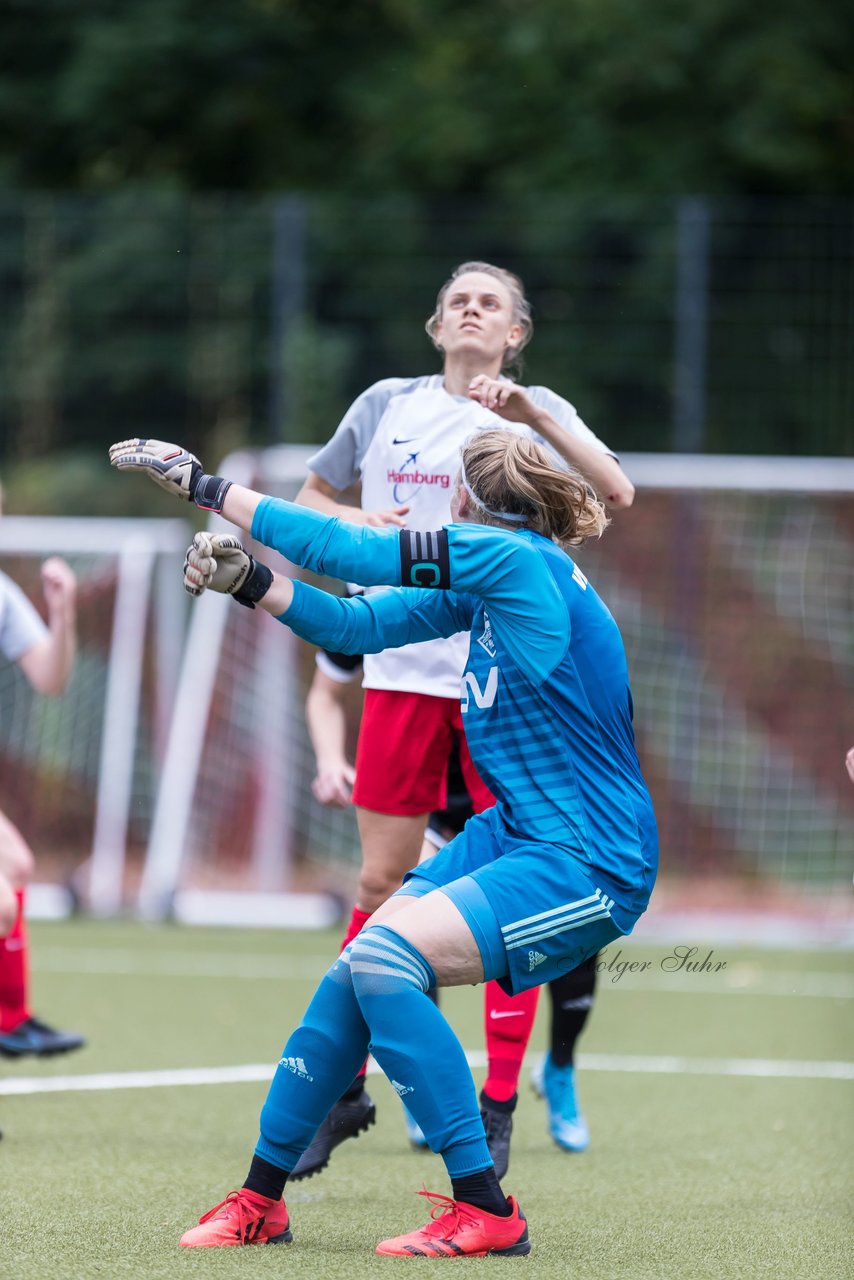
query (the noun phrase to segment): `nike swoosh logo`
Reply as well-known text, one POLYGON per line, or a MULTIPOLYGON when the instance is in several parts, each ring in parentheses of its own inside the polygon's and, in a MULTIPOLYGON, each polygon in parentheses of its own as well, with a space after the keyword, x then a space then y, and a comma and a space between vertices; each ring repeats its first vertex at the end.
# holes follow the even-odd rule
POLYGON ((395 437, 392 442, 394 446, 400 445, 412 442, 418 439, 417 437, 408 438, 404 439, 399 439, 395 437))
POLYGON ((524 1011, 506 1011, 502 1012, 494 1010, 490 1010, 490 1020, 497 1020, 505 1018, 524 1016, 524 1011))

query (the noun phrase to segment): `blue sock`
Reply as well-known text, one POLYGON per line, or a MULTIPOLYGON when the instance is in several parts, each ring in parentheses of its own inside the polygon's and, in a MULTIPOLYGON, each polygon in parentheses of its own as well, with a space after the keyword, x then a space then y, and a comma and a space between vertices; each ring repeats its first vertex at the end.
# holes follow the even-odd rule
POLYGON ((400 1097, 419 1124, 432 1150, 441 1154, 452 1179, 492 1168, 473 1081, 462 1047, 442 1014, 426 993, 435 983, 435 975, 419 952, 390 928, 379 924, 363 930, 351 944, 350 965, 355 993, 370 1031, 370 1049, 400 1097))
POLYGON ((290 1171, 295 1165, 334 1103, 350 1084, 367 1056, 369 1032, 353 991, 347 948, 323 978, 299 1026, 288 1039, 261 1112, 260 1123, 261 1134, 255 1149, 256 1154, 277 1167, 290 1171))

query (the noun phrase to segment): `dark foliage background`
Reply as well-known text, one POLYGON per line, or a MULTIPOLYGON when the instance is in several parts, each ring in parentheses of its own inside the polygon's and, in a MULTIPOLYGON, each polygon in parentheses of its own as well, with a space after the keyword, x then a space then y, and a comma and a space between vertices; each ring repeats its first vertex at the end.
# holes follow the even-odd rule
MULTIPOLYGON (((560 389, 618 449, 669 449, 677 438, 674 387, 685 201, 698 200, 706 220, 701 449, 730 452, 830 454, 854 452, 854 39, 848 6, 840 3, 651 0, 327 0, 122 0, 7 0, 0 10, 0 461, 5 469, 65 450, 80 467, 119 434, 177 435, 212 456, 239 443, 326 438, 351 397, 376 377, 428 371, 436 360, 421 330, 439 285, 457 261, 474 256, 498 260, 524 275, 538 326, 525 377, 560 389)), ((27 488, 46 495, 51 483, 43 474, 27 488)))

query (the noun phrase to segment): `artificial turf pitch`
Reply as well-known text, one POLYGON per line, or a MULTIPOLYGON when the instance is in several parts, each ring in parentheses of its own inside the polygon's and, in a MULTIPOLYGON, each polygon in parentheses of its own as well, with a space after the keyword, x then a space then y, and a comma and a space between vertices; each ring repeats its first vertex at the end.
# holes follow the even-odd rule
MULTIPOLYGON (((178 1236, 245 1177, 266 1085, 262 1081, 12 1094, 13 1080, 116 1073, 167 1071, 276 1062, 285 1039, 336 949, 337 934, 256 932, 72 921, 32 927, 35 1004, 40 1017, 88 1034, 88 1048, 64 1059, 0 1061, 0 1275, 21 1280, 276 1276, 291 1273, 303 1280, 352 1280, 404 1267, 408 1273, 455 1266, 524 1271, 529 1280, 553 1277, 725 1278, 758 1277, 827 1279, 852 1275, 850 1196, 854 1141, 852 1071, 816 1065, 852 1060, 852 955, 841 951, 747 951, 717 946, 713 959, 727 968, 693 974, 662 969, 671 948, 627 943, 620 959, 649 962, 644 972, 600 975, 598 1001, 581 1046, 579 1090, 592 1132, 591 1149, 581 1157, 561 1153, 546 1136, 543 1106, 523 1082, 505 1188, 517 1195, 528 1218, 533 1248, 530 1258, 448 1261, 380 1259, 372 1254, 377 1240, 422 1225, 429 1206, 414 1194, 422 1185, 444 1194, 450 1189, 439 1157, 408 1149, 398 1100, 383 1078, 372 1075, 369 1086, 379 1108, 376 1128, 338 1149, 327 1172, 287 1189, 295 1243, 273 1248, 180 1251, 178 1236)), ((468 1050, 482 1051, 482 994, 466 989, 443 994, 443 1006, 468 1050)), ((542 1049, 549 1018, 544 996, 531 1049, 542 1049)))

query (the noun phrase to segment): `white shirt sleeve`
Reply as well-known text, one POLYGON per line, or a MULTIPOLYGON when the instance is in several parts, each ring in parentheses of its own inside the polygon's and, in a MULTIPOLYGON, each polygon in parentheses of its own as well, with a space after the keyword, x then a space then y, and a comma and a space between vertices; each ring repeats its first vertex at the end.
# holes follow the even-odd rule
POLYGON ((33 605, 19 586, 5 574, 0 571, 0 651, 8 660, 17 661, 29 650, 49 637, 48 629, 33 605))
POLYGON ((360 478, 361 464, 391 398, 411 383, 411 379, 392 378, 375 383, 360 395, 350 407, 330 440, 307 461, 308 468, 340 493, 360 478))

